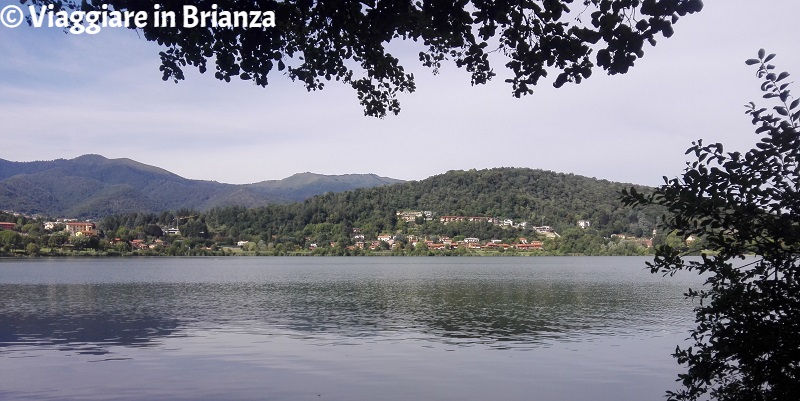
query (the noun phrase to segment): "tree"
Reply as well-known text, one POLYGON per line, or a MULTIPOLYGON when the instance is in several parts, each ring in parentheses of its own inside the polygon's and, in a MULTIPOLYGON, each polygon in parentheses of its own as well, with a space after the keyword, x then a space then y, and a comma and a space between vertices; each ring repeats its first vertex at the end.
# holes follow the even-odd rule
POLYGON ((26 249, 26 253, 31 256, 35 256, 39 254, 40 250, 39 246, 32 242, 28 243, 25 249, 26 249))
POLYGON ((145 235, 153 237, 160 238, 164 236, 163 230, 158 225, 154 224, 146 224, 143 228, 142 230, 145 235))
POLYGON ((6 253, 11 250, 19 247, 21 243, 21 236, 17 233, 13 231, 7 230, 0 230, 0 247, 1 245, 6 253))
POLYGON ((724 152, 722 144, 705 145, 698 139, 687 152, 697 158, 688 165, 681 177, 668 180, 651 195, 643 195, 632 189, 623 195, 625 203, 632 205, 663 205, 669 210, 662 224, 684 238, 693 235, 703 238, 705 247, 715 250, 717 255, 702 255, 701 260, 686 260, 680 252, 668 245, 657 248, 655 260, 648 265, 654 273, 673 274, 681 270, 695 271, 707 277, 704 287, 698 290, 690 289, 686 295, 701 301, 695 309, 697 325, 690 334, 694 345, 687 348, 677 348, 674 356, 688 371, 679 375, 680 390, 668 393, 670 400, 696 400, 708 396, 720 400, 796 400, 800 391, 800 196, 800 142, 798 128, 800 117, 800 101, 790 95, 786 72, 777 73, 769 62, 775 57, 761 49, 757 59, 747 60, 747 65, 758 65, 757 75, 762 81, 763 97, 778 102, 772 109, 758 108, 753 102, 746 106, 760 139, 754 148, 743 154, 739 152, 724 152), (744 259, 749 254, 757 255, 757 260, 744 259))
POLYGON ((568 82, 580 83, 598 67, 610 74, 625 73, 644 53, 645 42, 655 45, 658 34, 669 38, 673 33, 673 25, 680 17, 702 10, 702 0, 589 0, 578 2, 576 10, 570 10, 573 0, 535 0, 513 1, 461 0, 457 1, 371 0, 350 1, 346 0, 218 0, 213 2, 202 0, 20 0, 40 6, 55 3, 54 12, 63 9, 94 11, 123 10, 147 13, 147 24, 139 29, 147 40, 157 42, 166 49, 159 53, 163 80, 183 81, 185 66, 195 67, 203 74, 213 62, 216 78, 227 82, 236 77, 266 87, 274 70, 302 83, 309 91, 323 89, 327 81, 341 81, 355 90, 366 115, 381 117, 400 111, 397 93, 415 91, 415 79, 386 48, 392 43, 406 38, 421 44, 418 60, 436 74, 446 59, 469 71, 472 85, 487 83, 495 74, 488 55, 495 53, 505 56, 505 66, 513 76, 507 80, 515 97, 532 93, 532 88, 551 72, 558 73, 553 83, 557 88, 568 82), (219 17, 225 13, 247 11, 274 12, 274 26, 263 28, 223 26, 221 16, 215 28, 207 19, 208 28, 183 26, 185 5, 194 5, 198 11, 212 12, 219 17), (175 12, 175 27, 156 26, 155 16, 175 12), (153 11, 157 2, 160 11, 153 11))
POLYGON ((61 231, 50 236, 48 240, 48 244, 47 245, 52 248, 61 246, 68 242, 69 238, 69 236, 61 231))

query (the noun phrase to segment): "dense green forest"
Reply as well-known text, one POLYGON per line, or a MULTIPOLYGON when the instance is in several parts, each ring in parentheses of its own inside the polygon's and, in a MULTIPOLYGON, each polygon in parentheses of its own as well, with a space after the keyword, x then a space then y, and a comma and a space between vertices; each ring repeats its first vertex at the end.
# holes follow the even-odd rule
MULTIPOLYGON (((398 254, 431 254, 428 246, 446 238, 454 243, 443 253, 464 254, 467 247, 454 245, 466 238, 478 238, 482 243, 517 244, 523 241, 537 241, 540 254, 557 254, 622 255, 648 253, 648 245, 665 241, 663 234, 653 235, 663 211, 653 208, 627 209, 620 203, 620 191, 632 185, 567 174, 520 168, 496 168, 486 170, 452 171, 423 180, 392 185, 316 196, 301 202, 252 208, 237 206, 214 208, 204 212, 187 209, 157 213, 133 213, 110 215, 103 218, 97 224, 101 248, 112 248, 122 252, 131 251, 130 241, 152 244, 158 238, 158 246, 139 250, 157 254, 206 254, 241 248, 256 254, 288 254, 295 253, 332 254, 367 254, 371 244, 374 251, 398 254), (471 221, 441 222, 441 216, 484 217, 491 221, 471 221), (419 215, 405 220, 397 212, 413 211, 419 215), (551 227, 553 235, 536 230, 543 226, 551 227), (392 236, 392 241, 376 241, 379 236, 392 236), (578 227, 580 220, 590 223, 589 227, 578 227), (114 246, 105 245, 115 240, 114 246)), ((40 249, 54 244, 50 237, 63 235, 44 233, 43 239, 36 242, 40 249)), ((648 192, 648 187, 636 187, 638 191, 648 192)), ((54 245, 65 243, 59 236, 54 245)), ((26 228, 31 231, 36 224, 27 224, 26 228)), ((497 251, 517 251, 506 247, 497 251)))
POLYGON ((533 226, 550 226, 561 236, 546 241, 546 248, 552 251, 595 254, 607 252, 612 234, 625 234, 630 237, 651 238, 660 214, 659 210, 623 208, 619 200, 619 191, 631 185, 567 174, 520 168, 497 168, 488 170, 452 171, 420 181, 316 196, 303 202, 254 208, 236 207, 215 208, 203 213, 187 210, 174 213, 115 215, 101 220, 100 228, 110 233, 126 235, 153 225, 167 226, 176 223, 184 237, 202 238, 210 243, 232 245, 242 240, 260 244, 265 250, 284 249, 306 249, 311 244, 328 244, 332 242, 341 248, 355 244, 360 238, 353 233, 362 234, 365 241, 375 240, 381 234, 397 235, 403 245, 407 236, 428 237, 474 237, 482 239, 499 239, 509 244, 520 237, 537 238, 533 226), (439 216, 483 216, 514 220, 516 227, 498 225, 485 222, 453 222, 446 224, 439 221, 439 216), (432 218, 417 217, 413 222, 399 219, 396 212, 406 210, 431 211, 432 218), (589 220, 591 227, 584 229, 577 226, 578 220, 589 220), (522 221, 529 222, 525 229, 517 225, 522 221))
POLYGON ((327 175, 308 173, 299 173, 285 179, 238 185, 187 179, 160 168, 140 163, 130 159, 108 159, 99 155, 84 155, 73 159, 30 162, 16 162, 0 159, 0 208, 22 213, 85 218, 97 218, 113 214, 136 212, 158 213, 164 210, 187 208, 202 210, 233 205, 255 207, 273 203, 290 203, 304 200, 318 194, 393 184, 402 181, 372 174, 327 175))

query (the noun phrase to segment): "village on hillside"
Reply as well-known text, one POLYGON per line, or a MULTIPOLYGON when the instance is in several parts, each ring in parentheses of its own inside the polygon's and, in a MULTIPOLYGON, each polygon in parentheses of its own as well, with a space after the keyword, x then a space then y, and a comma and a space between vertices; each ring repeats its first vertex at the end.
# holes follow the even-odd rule
MULTIPOLYGON (((397 220, 409 224, 436 221, 444 226, 455 223, 480 223, 513 230, 514 234, 529 233, 498 238, 479 238, 474 236, 434 234, 419 235, 407 232, 381 233, 367 232, 357 227, 353 228, 348 242, 316 241, 311 237, 305 237, 302 244, 274 246, 261 239, 245 238, 216 242, 213 237, 200 238, 182 233, 179 218, 173 224, 152 226, 138 231, 124 230, 105 232, 95 222, 64 218, 46 221, 11 211, 3 211, 4 215, 17 217, 17 221, 0 222, 0 230, 15 234, 0 235, 0 245, 5 254, 39 254, 59 254, 67 252, 86 250, 102 251, 112 255, 129 253, 138 254, 198 255, 211 254, 383 254, 427 254, 439 252, 480 253, 510 253, 551 254, 558 251, 561 235, 548 225, 536 226, 524 221, 485 216, 437 215, 434 211, 402 210, 395 212, 397 220)), ((656 233, 654 229, 652 238, 641 238, 619 233, 606 238, 607 244, 627 247, 626 255, 633 249, 639 249, 639 253, 648 253, 656 233)), ((578 220, 575 227, 588 231, 593 225, 590 220, 578 220)), ((690 244, 696 238, 688 238, 685 243, 690 244)))

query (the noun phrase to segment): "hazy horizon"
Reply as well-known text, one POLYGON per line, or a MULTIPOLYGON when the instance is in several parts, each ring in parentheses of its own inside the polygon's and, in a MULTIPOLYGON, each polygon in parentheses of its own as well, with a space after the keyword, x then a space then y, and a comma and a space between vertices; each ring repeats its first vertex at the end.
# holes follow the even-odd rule
MULTIPOLYGON (((529 169, 551 171, 555 173, 572 174, 600 180, 604 180, 626 184, 646 185, 644 184, 632 183, 616 181, 601 177, 592 177, 573 173, 527 167, 513 166, 501 166, 476 169, 451 169, 417 179, 405 180, 389 175, 383 175, 371 172, 354 172, 338 174, 329 174, 310 171, 299 171, 280 178, 272 179, 267 179, 251 182, 235 183, 199 178, 189 178, 170 170, 157 165, 142 163, 148 166, 158 168, 188 179, 202 181, 214 181, 222 184, 243 185, 254 184, 267 181, 280 181, 297 175, 308 174, 327 176, 362 175, 374 175, 381 178, 396 179, 406 182, 413 181, 420 181, 435 176, 445 174, 451 171, 459 171, 482 170, 500 168, 510 168, 529 169)), ((71 159, 60 158, 45 160, 33 160, 21 161, 5 159, 0 158, 7 161, 20 163, 41 162, 49 162, 59 160, 72 160, 78 157, 85 156, 100 156, 110 160, 117 160, 126 159, 141 163, 140 161, 130 158, 123 157, 119 158, 109 158, 103 155, 95 154, 84 154, 71 159)))
POLYGON ((754 67, 744 65, 761 48, 778 55, 773 62, 779 70, 800 74, 800 54, 795 50, 800 34, 795 27, 800 3, 783 0, 768 4, 742 1, 707 2, 702 12, 679 19, 673 38, 660 38, 656 47, 645 47, 645 55, 626 75, 608 76, 599 71, 584 83, 553 89, 552 78, 541 83, 532 96, 513 99, 502 58, 493 61, 498 76, 486 86, 470 87, 468 73, 447 63, 438 76, 418 64, 414 42, 392 44, 392 51, 417 79, 417 93, 400 95, 401 113, 381 120, 365 116, 352 89, 332 81, 324 90, 308 93, 302 85, 276 73, 267 89, 242 81, 225 83, 186 67, 186 80, 177 84, 161 81, 159 45, 140 39, 133 30, 108 29, 96 35, 66 35, 58 29, 0 28, 0 116, 5 134, 0 158, 16 161, 68 159, 92 152, 110 158, 128 158, 190 178, 238 184, 280 179, 305 170, 328 175, 368 173, 405 180, 419 180, 448 171, 510 166, 540 169, 641 185, 660 185, 662 176, 675 177, 686 167, 684 152, 694 139, 724 143, 726 150, 750 150, 757 138, 742 105, 750 101, 769 106, 761 97, 754 67))

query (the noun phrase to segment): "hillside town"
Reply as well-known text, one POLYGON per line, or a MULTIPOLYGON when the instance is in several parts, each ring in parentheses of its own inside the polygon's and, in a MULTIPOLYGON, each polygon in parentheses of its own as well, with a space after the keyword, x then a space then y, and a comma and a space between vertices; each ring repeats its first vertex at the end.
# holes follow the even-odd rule
MULTIPOLYGON (((300 244, 277 244, 254 238, 225 239, 206 235, 184 235, 181 231, 181 218, 176 218, 173 224, 153 225, 137 230, 120 229, 114 232, 106 232, 95 222, 64 218, 46 221, 5 210, 3 215, 18 217, 16 221, 0 221, 0 229, 16 235, 0 235, 0 246, 5 254, 29 254, 58 254, 91 250, 111 255, 138 254, 198 255, 209 254, 350 254, 429 254, 438 252, 479 253, 496 254, 503 253, 558 254, 561 235, 548 225, 535 226, 526 221, 515 221, 511 219, 485 216, 437 215, 434 211, 411 210, 395 211, 396 220, 411 226, 428 222, 439 222, 443 227, 461 223, 488 224, 514 234, 496 238, 480 238, 475 236, 434 234, 413 234, 413 230, 401 232, 367 232, 357 227, 352 228, 349 241, 319 241, 311 236, 305 237, 300 244)), ((608 245, 624 245, 629 253, 631 249, 639 249, 638 253, 647 253, 653 246, 654 229, 652 238, 642 238, 624 234, 613 234, 605 239, 608 245)), ((590 230, 593 224, 588 220, 578 220, 574 227, 581 230, 590 230)), ((689 238, 686 243, 691 243, 695 238, 689 238)))

